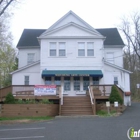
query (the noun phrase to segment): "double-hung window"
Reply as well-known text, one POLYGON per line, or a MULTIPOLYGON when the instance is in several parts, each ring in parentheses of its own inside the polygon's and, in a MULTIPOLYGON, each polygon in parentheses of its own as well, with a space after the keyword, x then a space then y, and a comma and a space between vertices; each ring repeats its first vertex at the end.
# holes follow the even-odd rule
POLYGON ((114 64, 114 53, 112 52, 107 52, 106 55, 106 60, 110 63, 114 64))
POLYGON ((29 85, 29 76, 25 76, 24 79, 24 85, 29 85))
POLYGON ((33 63, 34 61, 35 53, 28 53, 27 56, 27 64, 33 63))
POLYGON ((114 77, 114 84, 118 84, 118 77, 114 77))
POLYGON ((88 42, 87 45, 87 56, 94 56, 94 43, 92 42, 88 42))
POLYGON ((85 43, 83 42, 79 42, 78 45, 78 56, 85 56, 85 43))
POLYGON ((66 56, 66 46, 65 42, 59 42, 59 56, 66 56))
POLYGON ((57 47, 56 42, 50 42, 50 56, 56 56, 57 54, 57 47))

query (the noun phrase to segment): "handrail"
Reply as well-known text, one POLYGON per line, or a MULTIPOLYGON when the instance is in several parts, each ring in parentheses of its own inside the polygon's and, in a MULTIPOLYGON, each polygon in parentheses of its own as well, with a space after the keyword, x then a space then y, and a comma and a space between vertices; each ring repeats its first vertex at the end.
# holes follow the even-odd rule
POLYGON ((91 93, 90 86, 88 86, 89 92, 91 102, 92 106, 94 104, 93 101, 93 94, 91 93))
POLYGON ((63 105, 63 86, 61 86, 61 105, 63 105))

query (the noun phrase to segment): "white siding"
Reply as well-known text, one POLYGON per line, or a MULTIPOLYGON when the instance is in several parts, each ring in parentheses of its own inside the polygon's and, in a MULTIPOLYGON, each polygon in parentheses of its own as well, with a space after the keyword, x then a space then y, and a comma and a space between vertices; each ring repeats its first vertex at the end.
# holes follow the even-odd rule
POLYGON ((114 64, 119 66, 122 67, 123 67, 123 53, 122 48, 113 48, 113 45, 112 48, 105 48, 104 51, 105 49, 104 54, 105 59, 107 59, 107 53, 112 53, 113 51, 114 55, 114 64))
POLYGON ((19 49, 19 61, 18 68, 20 68, 27 65, 27 54, 30 53, 35 53, 35 60, 33 61, 37 61, 40 60, 40 48, 34 48, 30 49, 19 49))
POLYGON ((12 85, 24 85, 24 78, 25 76, 29 76, 29 85, 32 85, 41 84, 41 78, 40 69, 40 65, 39 64, 34 66, 33 66, 24 70, 18 72, 12 75, 12 85))
POLYGON ((60 30, 49 35, 50 36, 93 36, 93 33, 91 33, 87 31, 81 30, 81 29, 76 27, 72 25, 69 26, 60 30))
POLYGON ((47 39, 43 39, 41 42, 41 70, 45 69, 54 70, 88 70, 92 70, 97 69, 97 70, 102 68, 102 49, 101 49, 103 45, 103 41, 99 39, 47 39), (49 43, 52 42, 57 42, 58 45, 58 42, 66 42, 66 56, 64 57, 50 57, 49 54, 49 43), (78 57, 78 42, 86 42, 84 43, 90 42, 94 42, 94 54, 96 54, 92 57, 82 56, 84 57, 78 57))
POLYGON ((70 15, 64 18, 62 22, 58 23, 55 27, 52 28, 55 29, 59 27, 69 23, 69 22, 73 22, 87 28, 90 28, 82 22, 74 16, 71 14, 70 15))

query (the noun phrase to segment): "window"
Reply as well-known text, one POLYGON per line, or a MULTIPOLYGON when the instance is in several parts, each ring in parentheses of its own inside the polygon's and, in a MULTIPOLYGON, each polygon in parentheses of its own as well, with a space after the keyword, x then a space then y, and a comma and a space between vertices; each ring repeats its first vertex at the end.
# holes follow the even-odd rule
POLYGON ((24 83, 25 85, 29 85, 29 76, 25 76, 24 79, 24 83))
POLYGON ((74 90, 76 91, 80 90, 80 77, 74 77, 74 90))
POLYGON ((83 90, 88 90, 89 82, 89 77, 83 77, 83 90))
POLYGON ((50 56, 56 56, 57 55, 56 52, 57 48, 56 47, 56 42, 51 42, 50 45, 50 56))
POLYGON ((79 42, 78 45, 78 56, 85 56, 85 43, 83 42, 79 42))
POLYGON ((27 64, 33 63, 34 62, 34 58, 35 54, 33 53, 28 53, 27 56, 27 64))
POLYGON ((55 85, 61 85, 61 77, 55 77, 55 85))
POLYGON ((70 77, 64 77, 64 90, 66 91, 70 91, 70 77))
POLYGON ((52 84, 51 77, 45 77, 45 85, 51 85, 52 84))
POLYGON ((88 42, 87 45, 87 56, 94 56, 94 43, 92 42, 88 42))
POLYGON ((99 85, 99 77, 93 77, 93 85, 99 85))
POLYGON ((66 54, 66 46, 65 42, 60 42, 59 45, 59 56, 65 56, 66 54))
POLYGON ((114 77, 114 84, 118 84, 118 77, 114 77))
POLYGON ((106 60, 110 63, 114 64, 114 53, 113 52, 109 52, 107 53, 106 54, 106 60))

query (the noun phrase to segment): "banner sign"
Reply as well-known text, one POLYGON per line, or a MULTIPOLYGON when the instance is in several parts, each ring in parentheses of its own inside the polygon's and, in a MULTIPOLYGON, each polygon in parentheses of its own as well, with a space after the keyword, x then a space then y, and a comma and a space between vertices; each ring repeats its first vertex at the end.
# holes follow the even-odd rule
POLYGON ((35 96, 48 95, 56 95, 56 85, 35 85, 34 88, 34 94, 35 96))

